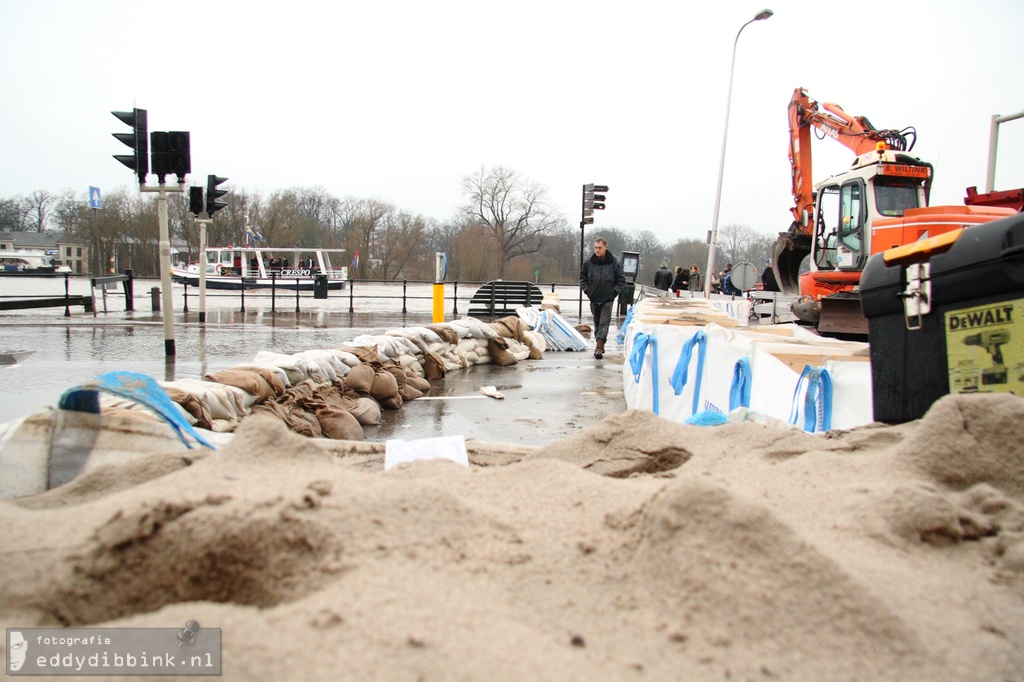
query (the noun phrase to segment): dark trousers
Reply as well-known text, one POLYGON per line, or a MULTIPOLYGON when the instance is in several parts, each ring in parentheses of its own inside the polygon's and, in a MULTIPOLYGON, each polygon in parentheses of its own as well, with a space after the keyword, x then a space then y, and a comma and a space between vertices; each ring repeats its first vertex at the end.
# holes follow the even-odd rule
POLYGON ((590 301, 590 309, 594 317, 595 327, 594 333, 595 339, 606 341, 609 330, 614 301, 602 303, 598 303, 590 301))

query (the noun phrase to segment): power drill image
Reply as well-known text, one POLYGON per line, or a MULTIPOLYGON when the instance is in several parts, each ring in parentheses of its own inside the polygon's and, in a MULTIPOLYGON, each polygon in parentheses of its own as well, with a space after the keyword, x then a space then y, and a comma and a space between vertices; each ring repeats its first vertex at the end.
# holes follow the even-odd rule
POLYGON ((1011 335, 1009 330, 999 330, 985 331, 963 338, 963 344, 970 346, 981 346, 992 356, 993 366, 982 371, 982 385, 1007 384, 1008 372, 1003 363, 1001 348, 1010 341, 1011 335))

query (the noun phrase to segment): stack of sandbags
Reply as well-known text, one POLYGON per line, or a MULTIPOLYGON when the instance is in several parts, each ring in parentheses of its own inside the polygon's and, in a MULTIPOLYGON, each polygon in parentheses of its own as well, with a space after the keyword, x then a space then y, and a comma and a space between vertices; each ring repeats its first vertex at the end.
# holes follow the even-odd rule
POLYGON ((545 293, 540 306, 541 310, 552 310, 555 314, 560 314, 560 298, 558 292, 549 292, 545 293))

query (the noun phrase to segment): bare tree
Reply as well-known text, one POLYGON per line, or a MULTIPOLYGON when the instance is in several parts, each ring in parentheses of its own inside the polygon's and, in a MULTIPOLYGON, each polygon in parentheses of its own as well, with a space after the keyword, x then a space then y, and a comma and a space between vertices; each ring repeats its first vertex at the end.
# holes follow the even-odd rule
POLYGON ((36 190, 22 199, 22 211, 25 218, 25 228, 40 232, 44 232, 46 229, 47 219, 50 211, 55 202, 56 198, 50 193, 44 190, 36 190))
POLYGON ((82 218, 81 210, 85 204, 80 196, 70 189, 64 189, 56 200, 55 206, 52 212, 53 224, 60 230, 65 233, 74 233, 77 222, 82 218))
POLYGON ((462 207, 462 212, 485 233, 490 235, 493 245, 497 250, 498 277, 503 277, 506 267, 511 260, 519 256, 538 252, 542 247, 546 236, 562 226, 565 221, 548 203, 547 189, 501 166, 490 169, 481 168, 476 174, 463 176, 463 191, 469 198, 469 203, 462 207))
POLYGON ((22 214, 20 209, 21 201, 20 196, 8 199, 0 199, 0 231, 17 231, 21 230, 22 224, 22 214))

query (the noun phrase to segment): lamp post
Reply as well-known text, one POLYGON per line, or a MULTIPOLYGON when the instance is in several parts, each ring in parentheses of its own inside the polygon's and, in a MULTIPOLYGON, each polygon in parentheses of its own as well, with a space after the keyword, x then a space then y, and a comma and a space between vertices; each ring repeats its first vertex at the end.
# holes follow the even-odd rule
POLYGON ((709 254, 705 273, 704 292, 706 297, 710 295, 712 275, 714 269, 722 185, 731 102, 731 96, 737 44, 741 33, 745 27, 753 22, 770 18, 773 14, 772 10, 765 9, 756 14, 754 18, 742 25, 736 35, 732 55, 722 144, 712 228, 709 243, 709 254))

